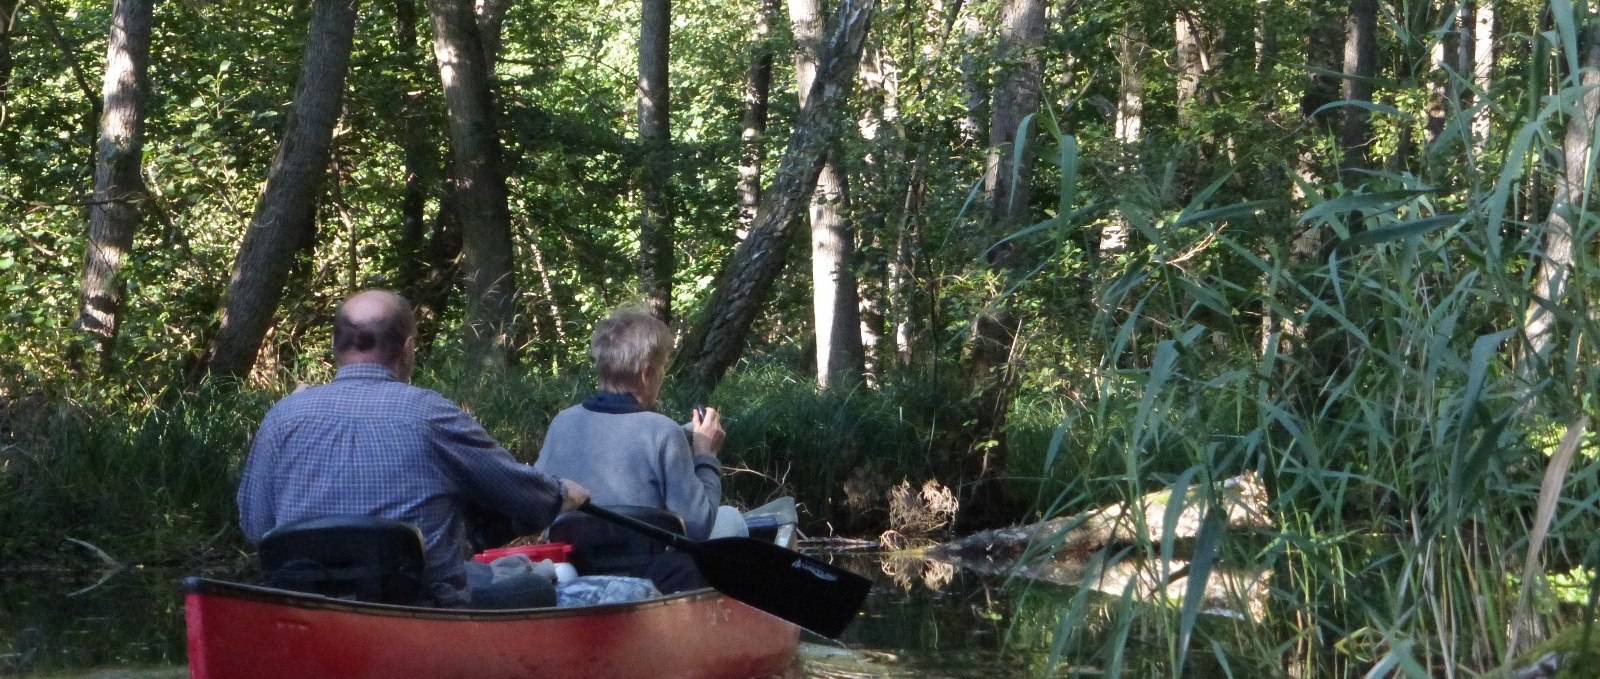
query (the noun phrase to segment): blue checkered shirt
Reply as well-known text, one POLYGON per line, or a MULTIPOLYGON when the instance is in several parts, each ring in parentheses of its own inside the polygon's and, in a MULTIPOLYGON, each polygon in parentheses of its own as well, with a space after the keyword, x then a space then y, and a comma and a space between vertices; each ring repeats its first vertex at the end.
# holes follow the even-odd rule
POLYGON ((463 523, 463 508, 470 504, 498 511, 527 533, 543 530, 557 515, 564 495, 557 478, 521 463, 495 443, 471 415, 437 393, 399 381, 387 367, 359 363, 340 368, 333 382, 284 398, 269 411, 254 440, 237 497, 245 537, 256 544, 275 526, 313 517, 334 514, 376 515, 410 522, 423 531, 429 596, 439 605, 464 605, 469 597, 463 561, 469 556, 463 523))

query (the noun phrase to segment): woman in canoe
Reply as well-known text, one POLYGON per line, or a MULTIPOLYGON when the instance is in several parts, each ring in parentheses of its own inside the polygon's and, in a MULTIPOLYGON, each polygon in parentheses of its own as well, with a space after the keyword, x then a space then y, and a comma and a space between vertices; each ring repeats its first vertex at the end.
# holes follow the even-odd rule
MULTIPOLYGON (((623 306, 597 325, 590 340, 599 379, 599 391, 581 404, 563 410, 551 421, 535 469, 580 483, 591 492, 594 504, 607 507, 630 506, 664 509, 682 518, 688 538, 698 540, 746 533, 744 522, 736 509, 720 506, 722 468, 718 456, 726 436, 715 408, 696 408, 685 426, 651 409, 656 407, 673 347, 673 335, 666 325, 638 306, 623 306)), ((669 558, 672 568, 662 563, 638 575, 655 580, 664 593, 702 585, 688 562, 669 558)))

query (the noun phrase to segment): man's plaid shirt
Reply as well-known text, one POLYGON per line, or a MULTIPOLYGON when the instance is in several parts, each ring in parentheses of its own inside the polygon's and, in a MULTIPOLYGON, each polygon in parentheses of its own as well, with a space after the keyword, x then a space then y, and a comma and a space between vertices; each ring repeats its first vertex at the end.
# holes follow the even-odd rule
POLYGON ((469 600, 463 563, 469 555, 463 527, 463 508, 468 504, 496 510, 528 533, 543 530, 558 514, 564 494, 558 479, 519 462, 495 443, 473 417, 436 392, 402 383, 387 367, 362 364, 341 367, 333 382, 286 397, 272 408, 257 431, 237 497, 246 538, 257 544, 272 527, 331 513, 381 516, 413 523, 424 533, 429 593, 439 605, 463 605, 469 600))

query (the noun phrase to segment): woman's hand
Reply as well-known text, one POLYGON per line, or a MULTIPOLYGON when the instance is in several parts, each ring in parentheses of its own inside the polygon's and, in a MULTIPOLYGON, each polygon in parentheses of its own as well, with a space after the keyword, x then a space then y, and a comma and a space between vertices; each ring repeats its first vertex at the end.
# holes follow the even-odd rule
POLYGON ((691 443, 694 453, 709 455, 713 457, 717 456, 723 444, 725 437, 725 432, 720 423, 720 415, 714 408, 706 407, 697 407, 692 415, 691 424, 691 443))

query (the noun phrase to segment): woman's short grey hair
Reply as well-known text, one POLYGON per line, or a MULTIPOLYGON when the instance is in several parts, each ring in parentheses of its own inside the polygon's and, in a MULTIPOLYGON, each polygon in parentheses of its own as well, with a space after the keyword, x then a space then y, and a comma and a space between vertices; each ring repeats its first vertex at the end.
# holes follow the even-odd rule
POLYGON ((591 350, 602 383, 628 383, 637 377, 647 365, 663 366, 673 348, 674 338, 667 325, 653 316, 641 306, 628 305, 617 309, 607 318, 597 324, 591 338, 591 350))

